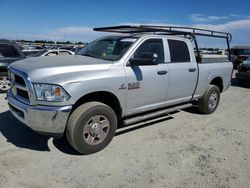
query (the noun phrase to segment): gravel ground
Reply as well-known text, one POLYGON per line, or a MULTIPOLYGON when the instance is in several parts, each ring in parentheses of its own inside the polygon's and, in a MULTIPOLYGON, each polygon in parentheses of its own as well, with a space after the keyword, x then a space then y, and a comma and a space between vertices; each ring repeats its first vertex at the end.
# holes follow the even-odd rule
POLYGON ((5 94, 0 94, 0 187, 107 187, 205 187, 250 187, 250 89, 236 86, 232 86, 229 90, 222 95, 221 102, 216 112, 210 115, 202 115, 188 110, 175 113, 172 118, 165 118, 152 122, 143 123, 126 130, 120 130, 108 147, 102 151, 91 155, 80 155, 72 149, 65 140, 49 139, 35 133, 15 119, 8 110, 5 94))

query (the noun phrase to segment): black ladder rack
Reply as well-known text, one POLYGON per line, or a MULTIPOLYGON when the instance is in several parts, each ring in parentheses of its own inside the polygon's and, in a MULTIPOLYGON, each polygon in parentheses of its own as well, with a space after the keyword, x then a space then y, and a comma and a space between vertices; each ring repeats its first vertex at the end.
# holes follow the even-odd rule
POLYGON ((122 25, 118 26, 104 27, 94 28, 94 31, 111 32, 129 34, 146 33, 150 32, 153 33, 157 33, 171 35, 196 35, 212 37, 221 38, 226 38, 230 43, 232 39, 232 35, 229 33, 222 32, 204 29, 188 27, 171 26, 167 26, 147 25, 141 25, 137 26, 129 25, 122 25))
POLYGON ((126 34, 151 33, 165 35, 182 35, 185 37, 189 36, 193 38, 198 54, 198 59, 200 59, 200 55, 198 46, 196 38, 196 36, 203 36, 219 38, 226 39, 227 46, 229 55, 229 61, 231 56, 230 51, 230 43, 232 39, 232 35, 229 33, 223 32, 204 29, 189 27, 169 26, 165 26, 159 25, 161 26, 153 25, 137 25, 139 26, 133 25, 119 25, 121 26, 101 27, 92 29, 95 31, 119 33, 126 34))

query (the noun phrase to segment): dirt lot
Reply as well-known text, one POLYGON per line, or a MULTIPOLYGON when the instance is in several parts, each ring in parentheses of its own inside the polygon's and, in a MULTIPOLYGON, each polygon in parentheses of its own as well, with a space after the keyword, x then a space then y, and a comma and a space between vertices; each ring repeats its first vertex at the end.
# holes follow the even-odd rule
POLYGON ((8 109, 4 94, 0 94, 0 187, 116 187, 214 187, 250 187, 250 89, 233 86, 222 96, 220 105, 215 113, 207 116, 196 113, 192 113, 188 110, 175 113, 173 118, 166 118, 152 123, 148 122, 127 130, 121 130, 106 149, 96 154, 84 156, 80 155, 72 149, 65 140, 48 139, 35 133, 13 118, 8 109))

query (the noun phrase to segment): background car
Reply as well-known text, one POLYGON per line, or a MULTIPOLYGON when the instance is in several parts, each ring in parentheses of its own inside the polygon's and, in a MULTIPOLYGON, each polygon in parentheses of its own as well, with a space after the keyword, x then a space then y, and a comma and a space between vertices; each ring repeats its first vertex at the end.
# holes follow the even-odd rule
POLYGON ((10 64, 18 60, 25 58, 25 54, 22 51, 21 47, 15 43, 9 40, 1 39, 0 40, 0 93, 5 92, 11 87, 10 81, 8 77, 8 73, 7 68, 10 64))
POLYGON ((231 52, 232 58, 231 58, 233 63, 234 69, 237 69, 240 64, 248 58, 249 55, 250 57, 250 46, 233 46, 235 47, 231 48, 231 52))
POLYGON ((250 55, 240 55, 236 57, 233 62, 234 69, 238 69, 240 64, 246 60, 249 56, 250 55))
POLYGON ((86 46, 77 46, 79 47, 74 47, 70 50, 76 54, 82 49, 86 46))
POLYGON ((248 81, 249 84, 250 82, 250 56, 244 61, 242 61, 244 62, 240 64, 238 68, 238 73, 236 73, 236 76, 237 80, 240 84, 244 83, 248 81))
POLYGON ((48 56, 63 55, 74 55, 74 52, 68 50, 60 49, 46 49, 42 51, 41 51, 34 55, 33 56, 33 57, 48 56))
POLYGON ((27 56, 32 56, 38 53, 39 52, 44 50, 45 48, 43 46, 35 45, 24 45, 23 48, 22 52, 27 56))

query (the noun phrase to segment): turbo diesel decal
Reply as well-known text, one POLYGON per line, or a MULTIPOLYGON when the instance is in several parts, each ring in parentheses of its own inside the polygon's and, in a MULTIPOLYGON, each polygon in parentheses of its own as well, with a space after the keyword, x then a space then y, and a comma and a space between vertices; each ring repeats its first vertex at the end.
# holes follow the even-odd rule
POLYGON ((141 88, 140 87, 140 82, 136 82, 134 83, 128 83, 128 90, 137 89, 141 88))
POLYGON ((120 88, 118 89, 121 90, 126 89, 128 88, 124 85, 126 84, 122 84, 120 88))

